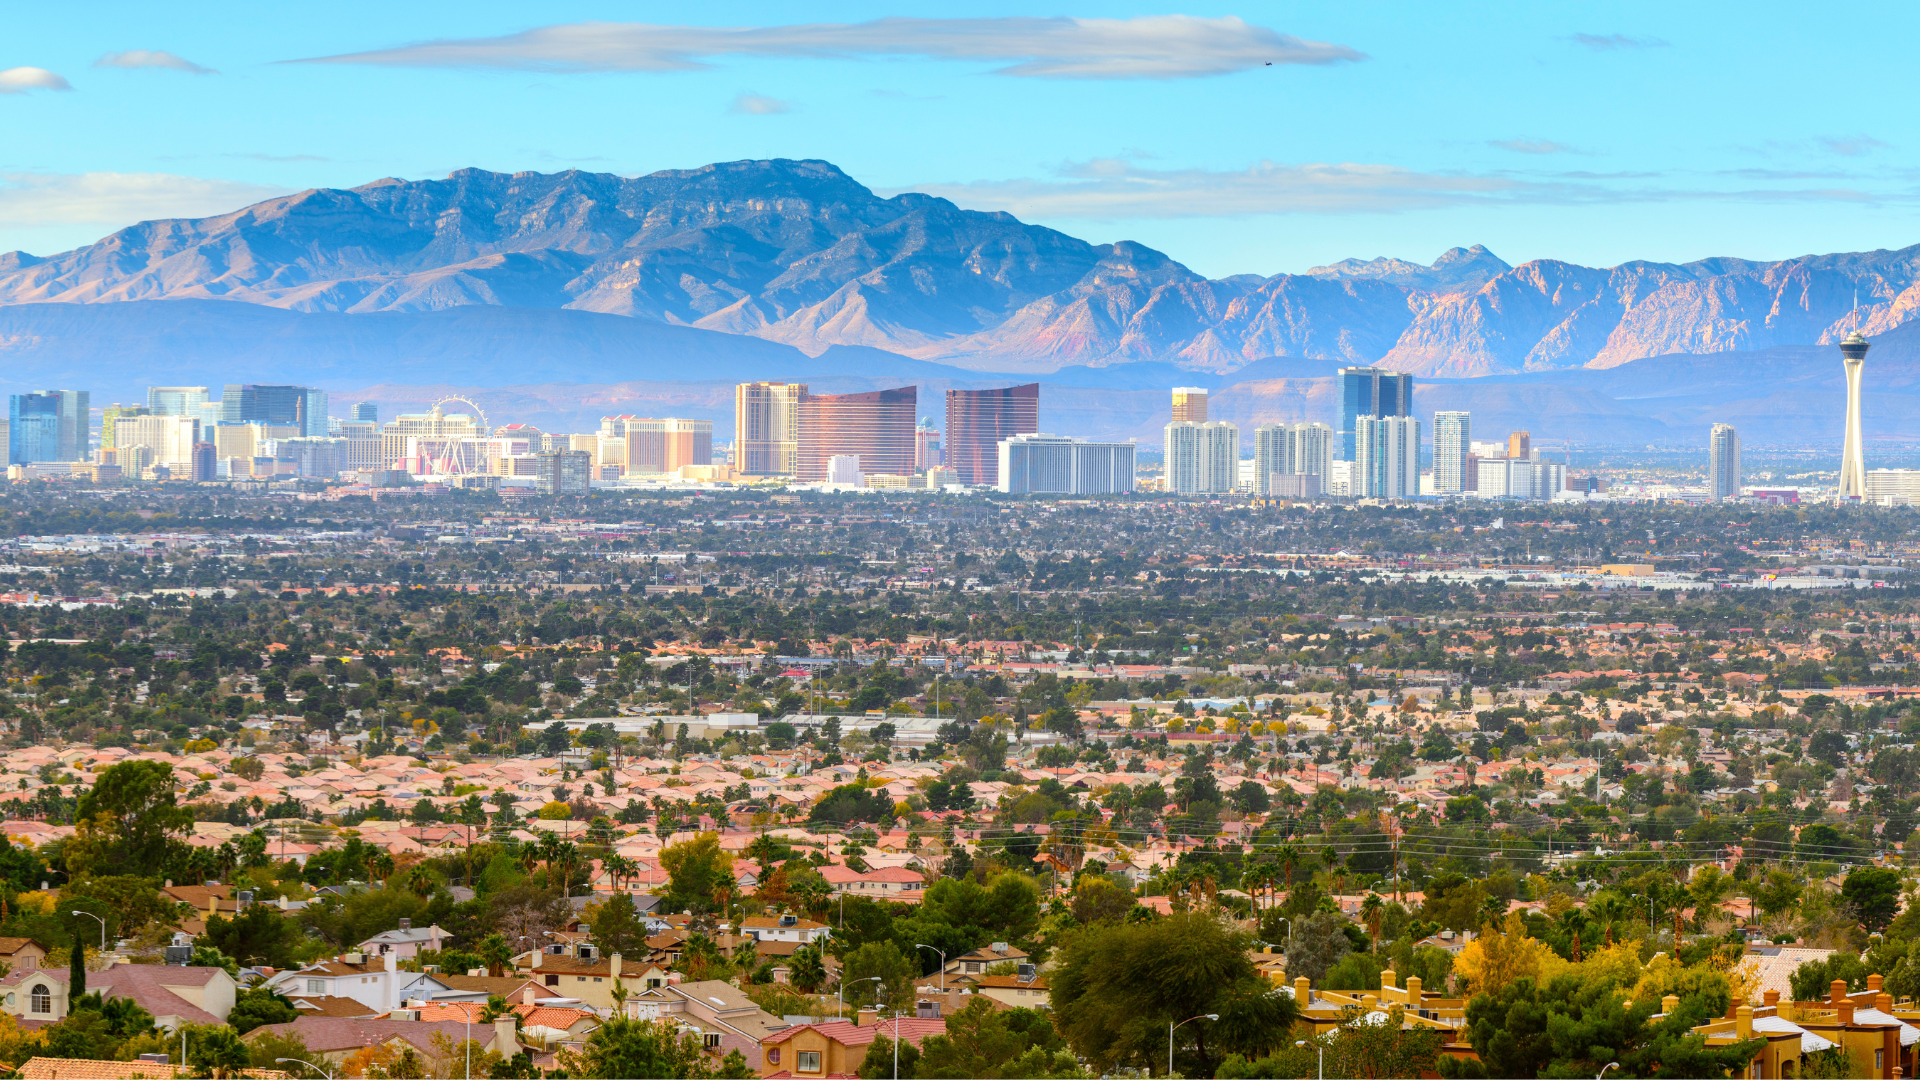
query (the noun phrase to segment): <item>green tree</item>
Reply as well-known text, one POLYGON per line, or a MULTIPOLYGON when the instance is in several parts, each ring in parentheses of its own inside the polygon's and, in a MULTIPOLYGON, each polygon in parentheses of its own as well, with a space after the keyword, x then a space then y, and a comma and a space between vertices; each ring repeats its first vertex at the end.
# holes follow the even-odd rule
POLYGON ((713 895, 734 887, 733 856, 720 847, 718 834, 709 832, 662 848, 659 861, 669 876, 669 892, 663 901, 673 911, 711 910, 713 895))
POLYGON ((813 993, 826 983, 828 979, 821 947, 816 944, 809 944, 795 950, 790 960, 789 980, 796 988, 805 993, 813 993))
POLYGON ((299 1016, 296 1008, 288 998, 264 985, 236 992, 234 1005, 227 1018, 227 1023, 243 1035, 258 1027, 271 1024, 291 1023, 299 1016))
POLYGON ((1883 932, 1899 910, 1902 876, 1900 872, 1889 868, 1862 867, 1852 871, 1844 880, 1841 891, 1842 899, 1853 906, 1864 926, 1871 932, 1883 932))
MULTIPOLYGON (((899 1044, 896 1064, 894 1039, 883 1035, 874 1039, 857 1070, 857 1075, 864 1080, 887 1080, 893 1076, 912 1077, 917 1076, 916 1068, 921 1057, 921 1050, 911 1042, 903 1040, 899 1044)), ((886 1024, 879 1025, 884 1029, 886 1024)))
POLYGON ((69 996, 76 997, 86 994, 86 974, 84 948, 80 939, 76 937, 71 946, 70 957, 69 996))
POLYGON ((1692 1028, 1719 1016, 1726 1006, 1725 994, 1698 993, 1682 997, 1674 1010, 1654 1020, 1660 1005, 1656 999, 1625 999, 1612 980, 1571 973, 1555 977, 1543 988, 1531 977, 1520 978, 1491 993, 1476 994, 1467 1006, 1467 1036, 1480 1060, 1441 1059, 1440 1072, 1449 1077, 1510 1077, 1569 1076, 1597 1073, 1611 1061, 1619 1061, 1621 1074, 1702 1077, 1734 1075, 1749 1063, 1756 1045, 1753 1041, 1712 1048, 1692 1028))
POLYGON ((587 1077, 645 1077, 666 1080, 695 1080, 722 1075, 740 1075, 736 1072, 724 1072, 739 1055, 735 1051, 720 1071, 710 1067, 699 1037, 682 1033, 678 1026, 668 1021, 647 1021, 615 1016, 589 1034, 581 1051, 561 1051, 560 1064, 569 1075, 587 1077))
POLYGON ((833 788, 809 810, 808 821, 814 824, 831 824, 844 826, 854 822, 875 824, 892 819, 893 804, 883 790, 867 788, 864 784, 854 783, 833 788))
POLYGON ((295 950, 307 940, 301 932, 299 923, 268 904, 255 903, 232 918, 217 914, 207 920, 205 930, 195 944, 205 944, 249 965, 262 964, 279 968, 296 966, 295 950))
POLYGON ((1284 1040, 1299 1012, 1290 996, 1271 993, 1271 984, 1256 971, 1248 954, 1253 938, 1208 912, 1178 911, 1151 922, 1093 926, 1072 937, 1063 949, 1050 986, 1056 1025, 1073 1049, 1103 1072, 1124 1066, 1149 1067, 1165 1052, 1167 1025, 1205 1014, 1219 1014, 1219 1021, 1196 1021, 1181 1029, 1187 1048, 1184 1070, 1190 1075, 1211 1075, 1225 1053, 1260 1057, 1277 1041, 1284 1040))
POLYGON ((177 805, 172 766, 156 761, 129 761, 109 767, 98 774, 92 787, 78 798, 74 819, 92 843, 69 845, 91 852, 92 865, 81 867, 82 872, 95 866, 114 867, 119 873, 158 878, 184 848, 179 837, 192 830, 193 813, 177 805))
POLYGON ((865 942, 842 957, 841 984, 845 989, 845 1000, 850 1005, 862 1008, 873 1006, 877 1003, 889 1005, 897 1011, 911 1009, 914 1000, 915 982, 920 966, 916 959, 907 957, 891 940, 865 942), (870 981, 877 977, 881 982, 870 981))
POLYGON ((250 1049, 233 1028, 223 1024, 215 1025, 188 1024, 183 1026, 188 1067, 197 1075, 218 1078, 233 1077, 252 1066, 250 1049))
POLYGON ((620 892, 601 905, 591 924, 594 940, 604 952, 635 956, 645 947, 646 932, 644 923, 638 916, 632 897, 625 892, 620 892))
MULTIPOLYGON (((1070 1053, 1051 1038, 1051 1025, 1027 1009, 997 1010, 988 1002, 976 996, 966 1007, 947 1017, 946 1033, 925 1038, 913 1076, 924 1078, 954 1078, 958 1080, 1000 1080, 1004 1078, 1052 1078, 1086 1076, 1070 1053), (1040 1019, 1036 1025, 1029 1018, 1040 1019)), ((901 1076, 908 1075, 905 1062, 907 1046, 903 1046, 901 1076)))

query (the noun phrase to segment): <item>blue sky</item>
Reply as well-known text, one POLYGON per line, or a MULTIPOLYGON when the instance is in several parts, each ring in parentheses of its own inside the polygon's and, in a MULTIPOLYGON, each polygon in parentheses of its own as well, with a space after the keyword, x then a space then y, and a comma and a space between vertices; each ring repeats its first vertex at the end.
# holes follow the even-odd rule
POLYGON ((1474 4, 1293 3, 1199 7, 1115 2, 1037 12, 1012 5, 525 3, 398 4, 337 0, 322 7, 225 3, 40 5, 10 10, 0 58, 0 250, 63 251, 143 218, 211 214, 286 190, 443 175, 454 168, 635 173, 759 156, 825 158, 879 192, 929 190, 969 207, 1007 211, 1094 241, 1140 240, 1209 275, 1296 271, 1341 258, 1386 255, 1427 262, 1448 246, 1484 243, 1511 262, 1552 257, 1593 265, 1730 255, 1758 259, 1919 243, 1920 149, 1909 114, 1917 86, 1909 49, 1920 21, 1910 6, 1740 3, 1474 4))

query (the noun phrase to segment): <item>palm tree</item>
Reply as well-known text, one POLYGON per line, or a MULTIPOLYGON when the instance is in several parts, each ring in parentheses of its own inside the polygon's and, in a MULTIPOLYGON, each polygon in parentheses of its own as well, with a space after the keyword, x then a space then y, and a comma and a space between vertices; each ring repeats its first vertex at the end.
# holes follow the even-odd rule
POLYGON ((1382 920, 1384 916, 1384 903, 1377 894, 1370 892, 1362 903, 1361 912, 1372 939, 1371 951, 1377 954, 1382 920))
POLYGON ((1296 869, 1303 861, 1301 849, 1296 845, 1291 843, 1285 843, 1278 849, 1277 858, 1284 875, 1286 889, 1291 899, 1293 875, 1296 869))
POLYGON ((1562 915, 1562 925, 1569 933, 1571 960, 1578 964, 1582 959, 1582 934, 1589 924, 1588 916, 1579 908, 1571 908, 1562 915))
POLYGON ((1587 911, 1589 916, 1603 927, 1606 945, 1610 947, 1614 942, 1614 926, 1629 917, 1629 913, 1626 901, 1616 893, 1604 892, 1597 896, 1588 904, 1587 911))

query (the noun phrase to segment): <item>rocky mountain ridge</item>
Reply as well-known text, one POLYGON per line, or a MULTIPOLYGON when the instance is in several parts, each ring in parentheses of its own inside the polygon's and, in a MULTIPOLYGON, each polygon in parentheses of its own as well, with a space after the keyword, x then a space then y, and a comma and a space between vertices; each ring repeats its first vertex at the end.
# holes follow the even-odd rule
POLYGON ((882 199, 826 161, 739 161, 631 178, 582 172, 501 174, 468 168, 436 181, 381 180, 353 189, 313 189, 208 218, 142 222, 80 249, 48 257, 0 254, 0 305, 216 298, 305 312, 428 312, 473 305, 581 310, 771 340, 816 356, 834 346, 859 346, 980 371, 1030 373, 1151 361, 1222 373, 1270 357, 1384 365, 1440 378, 1615 365, 1670 353, 1718 353, 1832 341, 1853 325, 1877 334, 1920 315, 1920 247, 1759 262, 1729 258, 1592 268, 1546 259, 1511 267, 1483 247, 1452 249, 1427 268, 1396 259, 1349 260, 1303 273, 1207 280, 1165 254, 1129 241, 1097 245, 999 213, 969 211, 915 192, 882 199))

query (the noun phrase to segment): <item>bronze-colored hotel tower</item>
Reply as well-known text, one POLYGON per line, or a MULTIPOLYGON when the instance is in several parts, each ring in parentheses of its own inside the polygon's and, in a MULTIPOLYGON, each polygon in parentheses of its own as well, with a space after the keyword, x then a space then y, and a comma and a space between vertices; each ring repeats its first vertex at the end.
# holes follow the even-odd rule
POLYGON ((800 481, 826 481, 830 457, 857 454, 862 474, 912 476, 915 470, 917 391, 916 385, 892 389, 839 395, 800 394, 795 473, 800 481))
POLYGON ((945 455, 947 466, 954 470, 960 484, 993 486, 998 484, 998 444, 1005 439, 1038 433, 1039 383, 981 390, 948 390, 946 397, 945 455))

